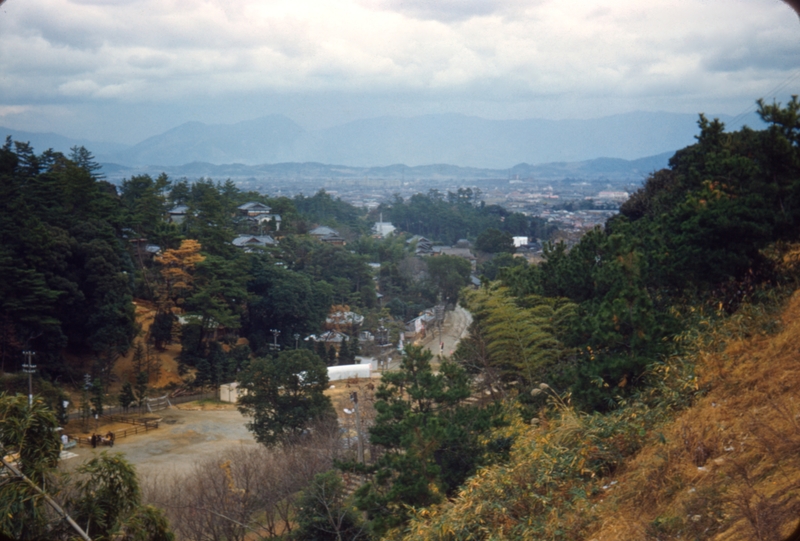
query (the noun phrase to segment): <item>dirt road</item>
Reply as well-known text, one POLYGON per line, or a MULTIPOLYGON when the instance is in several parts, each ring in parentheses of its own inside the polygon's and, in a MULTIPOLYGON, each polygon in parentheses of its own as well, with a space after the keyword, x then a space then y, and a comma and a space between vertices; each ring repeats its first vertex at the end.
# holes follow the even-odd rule
POLYGON ((432 352, 435 356, 441 354, 449 357, 454 352, 457 345, 460 340, 467 335, 469 327, 472 321, 472 315, 459 305, 452 311, 446 312, 441 332, 437 329, 432 330, 425 339, 424 346, 432 352))

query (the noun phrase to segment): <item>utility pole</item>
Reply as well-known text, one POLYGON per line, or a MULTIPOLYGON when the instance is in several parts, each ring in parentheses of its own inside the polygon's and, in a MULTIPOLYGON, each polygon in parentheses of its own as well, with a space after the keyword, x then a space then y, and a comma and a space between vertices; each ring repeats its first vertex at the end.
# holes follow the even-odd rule
POLYGON ((358 396, 358 392, 352 392, 350 396, 350 400, 354 403, 354 407, 356 427, 357 437, 357 442, 358 462, 364 464, 364 452, 363 447, 361 426, 359 409, 358 396))
POLYGON ((32 364, 32 357, 35 356, 35 352, 31 350, 26 350, 22 352, 27 358, 27 362, 22 364, 23 372, 28 373, 29 392, 28 396, 29 408, 32 407, 32 375, 35 371, 36 367, 37 366, 32 364))
POLYGON ((278 349, 279 351, 279 346, 277 343, 277 339, 280 334, 280 330, 274 329, 270 329, 270 331, 273 335, 273 344, 270 345, 270 349, 272 350, 273 354, 273 355, 277 355, 278 349))

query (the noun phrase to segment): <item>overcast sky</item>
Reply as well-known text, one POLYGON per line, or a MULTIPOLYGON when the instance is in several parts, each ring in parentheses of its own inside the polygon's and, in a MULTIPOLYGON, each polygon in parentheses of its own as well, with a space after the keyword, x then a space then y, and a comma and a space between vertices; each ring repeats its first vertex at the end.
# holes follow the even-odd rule
POLYGON ((778 0, 223 0, 8 0, 0 6, 0 125, 31 131, 52 131, 73 137, 133 143, 187 121, 230 123, 276 113, 284 114, 309 129, 366 117, 454 112, 489 118, 589 118, 636 110, 738 115, 751 107, 758 96, 785 101, 790 93, 800 93, 800 19, 778 0))

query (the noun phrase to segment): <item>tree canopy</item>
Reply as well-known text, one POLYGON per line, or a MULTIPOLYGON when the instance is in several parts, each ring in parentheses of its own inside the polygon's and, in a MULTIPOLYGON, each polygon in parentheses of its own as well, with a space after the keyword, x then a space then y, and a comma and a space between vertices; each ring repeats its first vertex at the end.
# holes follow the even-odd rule
POLYGON ((247 424, 258 442, 272 446, 284 439, 298 436, 316 422, 335 422, 332 404, 324 392, 328 385, 327 366, 316 354, 308 350, 290 350, 273 357, 265 357, 252 360, 247 368, 239 373, 239 382, 244 393, 239 400, 239 410, 253 419, 247 424))

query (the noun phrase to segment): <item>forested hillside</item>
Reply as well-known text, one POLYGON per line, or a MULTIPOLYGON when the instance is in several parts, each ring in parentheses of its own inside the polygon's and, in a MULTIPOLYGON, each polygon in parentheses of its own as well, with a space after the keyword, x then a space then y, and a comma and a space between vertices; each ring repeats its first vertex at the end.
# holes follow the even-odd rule
MULTIPOLYGON (((350 311, 363 317, 363 326, 395 342, 406 318, 437 302, 459 302, 474 315, 469 334, 450 358, 435 359, 428 349, 407 345, 398 369, 385 373, 375 393, 366 460, 337 455, 336 467, 297 486, 267 513, 281 513, 283 529, 260 530, 267 537, 290 539, 780 539, 797 519, 800 435, 795 397, 800 390, 796 352, 797 287, 800 283, 800 100, 759 106, 768 129, 725 132, 723 124, 700 117, 698 142, 674 154, 669 168, 653 173, 615 217, 571 247, 548 243, 541 265, 517 264, 508 252, 510 234, 530 233, 545 224, 483 204, 473 191, 398 198, 378 210, 403 230, 448 244, 465 236, 476 242, 483 272, 497 278, 468 289, 471 266, 468 260, 450 256, 418 257, 404 234, 380 240, 367 234, 375 217, 322 193, 288 199, 241 192, 232 182, 189 182, 145 176, 129 178, 117 190, 98 177, 90 153, 76 148, 70 158, 49 151, 37 156, 27 145, 7 143, 0 153, 2 244, 0 248, 0 309, 4 370, 16 371, 24 348, 36 348, 45 377, 76 377, 90 358, 92 375, 99 379, 126 349, 180 341, 181 373, 196 386, 213 386, 236 377, 251 393, 239 406, 254 417, 250 427, 276 453, 299 453, 303 436, 333 425, 324 365, 352 360, 360 344, 353 324, 330 317, 350 311), (300 344, 300 338, 327 328, 351 335, 338 349, 300 344), (156 307, 154 326, 144 335, 133 325, 133 296, 156 307), (270 219, 250 220, 238 207, 250 201, 270 207, 270 219), (311 234, 317 224, 339 229, 326 243, 311 234), (243 250, 233 242, 240 234, 263 245, 243 250)), ((263 519, 264 509, 236 496, 238 539, 263 519)), ((173 520, 189 512, 173 504, 173 520)))
MULTIPOLYGON (((800 105, 796 99, 784 106, 761 104, 760 113, 771 124, 768 130, 726 133, 722 124, 701 117, 698 142, 673 156, 669 169, 655 172, 607 226, 584 237, 572 250, 551 245, 543 265, 504 270, 499 281, 465 295, 464 303, 475 315, 470 339, 460 345, 454 360, 477 377, 484 398, 503 401, 505 427, 489 432, 482 441, 488 447, 507 437, 511 448, 486 456, 489 462, 450 497, 413 508, 409 526, 392 531, 406 539, 708 539, 782 539, 797 523, 797 417, 798 367, 793 352, 795 297, 782 319, 778 311, 798 283, 797 251, 800 185, 800 105)), ((446 463, 431 457, 442 469, 437 486, 445 487, 446 463)))

